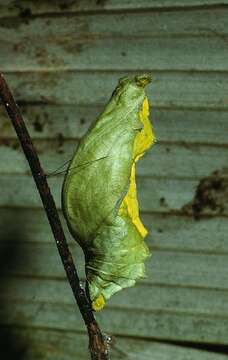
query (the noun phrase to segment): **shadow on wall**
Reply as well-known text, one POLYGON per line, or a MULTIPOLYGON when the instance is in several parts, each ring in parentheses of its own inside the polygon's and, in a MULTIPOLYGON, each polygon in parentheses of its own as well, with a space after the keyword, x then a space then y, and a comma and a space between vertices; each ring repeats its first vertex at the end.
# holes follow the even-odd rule
POLYGON ((15 327, 9 324, 9 320, 13 311, 13 304, 10 305, 10 299, 3 295, 7 293, 8 281, 10 274, 16 266, 19 259, 27 263, 28 259, 25 253, 22 253, 20 244, 25 241, 25 238, 22 224, 15 225, 12 219, 8 219, 0 220, 0 278, 1 276, 0 285, 0 358, 6 360, 16 359, 17 360, 24 360, 26 355, 29 344, 22 340, 19 331, 17 331, 15 327))

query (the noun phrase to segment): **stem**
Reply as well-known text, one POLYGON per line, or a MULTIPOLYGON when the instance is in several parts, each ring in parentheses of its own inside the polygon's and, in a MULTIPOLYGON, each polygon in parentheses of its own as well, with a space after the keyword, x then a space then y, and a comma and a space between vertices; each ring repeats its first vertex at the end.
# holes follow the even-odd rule
POLYGON ((94 315, 84 290, 80 284, 79 277, 72 258, 60 220, 56 206, 46 179, 46 176, 41 166, 38 156, 31 139, 19 109, 7 84, 2 74, 0 72, 0 97, 5 107, 9 117, 13 125, 30 167, 33 177, 42 200, 43 206, 53 233, 60 256, 70 285, 82 316, 88 331, 89 339, 89 346, 92 360, 109 360, 109 337, 105 338, 102 333, 94 317, 94 315))

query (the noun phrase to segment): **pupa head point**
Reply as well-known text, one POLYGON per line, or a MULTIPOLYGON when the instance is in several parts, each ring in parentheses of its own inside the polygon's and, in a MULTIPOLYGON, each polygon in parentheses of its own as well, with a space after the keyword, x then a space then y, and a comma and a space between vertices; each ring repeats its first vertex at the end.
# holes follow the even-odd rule
POLYGON ((112 95, 112 99, 113 97, 117 103, 128 106, 134 102, 136 104, 137 102, 141 103, 143 100, 145 96, 145 86, 151 82, 151 75, 149 74, 140 74, 133 77, 127 77, 129 76, 122 77, 119 81, 117 86, 114 91, 112 95))
POLYGON ((135 79, 136 84, 140 87, 144 87, 143 88, 152 81, 152 79, 151 75, 147 74, 143 74, 135 76, 134 81, 135 79))
POLYGON ((126 85, 128 83, 136 83, 136 85, 143 88, 152 81, 152 78, 150 74, 139 74, 141 75, 136 75, 133 79, 127 76, 125 76, 119 79, 119 85, 122 86, 126 85))

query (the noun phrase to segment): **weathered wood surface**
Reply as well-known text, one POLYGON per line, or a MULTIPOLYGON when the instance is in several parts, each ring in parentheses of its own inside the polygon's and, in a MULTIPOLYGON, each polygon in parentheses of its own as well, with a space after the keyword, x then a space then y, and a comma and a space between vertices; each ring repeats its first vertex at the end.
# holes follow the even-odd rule
MULTIPOLYGON (((75 359, 88 360, 89 356, 86 335, 87 334, 74 332, 31 328, 17 330, 11 330, 11 336, 17 340, 19 352, 23 348, 23 360, 70 360, 75 359)), ((115 336, 113 340, 113 343, 111 351, 111 360, 122 360, 126 359, 133 360, 141 359, 150 360, 152 356, 154 360, 212 360, 224 360, 228 357, 224 355, 197 350, 189 348, 188 349, 177 346, 136 339, 132 339, 115 336)))
MULTIPOLYGON (((165 214, 156 214, 142 213, 142 221, 150 231, 146 240, 152 251, 157 250, 164 251, 178 251, 195 253, 228 254, 228 243, 226 240, 226 235, 228 232, 228 222, 226 218, 221 217, 207 218, 203 218, 197 221, 190 217, 165 214)), ((21 209, 18 212, 18 208, 0 208, 0 241, 4 243, 5 229, 8 225, 12 228, 15 219, 17 219, 16 223, 21 229, 24 235, 23 241, 35 243, 53 243, 53 237, 49 228, 48 222, 42 209, 21 209)), ((15 237, 11 240, 16 244, 22 240, 19 238, 15 237)), ((67 234, 66 223, 61 215, 62 222, 67 234)), ((69 243, 74 243, 74 240, 69 234, 68 239, 69 243)), ((6 241, 9 243, 9 239, 6 241)))
MULTIPOLYGON (((186 204, 193 199, 194 193, 198 182, 195 180, 172 179, 138 178, 138 184, 139 198, 142 211, 168 212, 172 211, 179 210, 186 204)), ((4 193, 1 193, 0 202, 0 206, 32 207, 36 208, 41 206, 41 202, 37 193, 33 179, 28 175, 12 174, 0 175, 0 188, 4 189, 4 193)), ((58 207, 60 208, 60 199, 62 183, 62 178, 58 177, 59 178, 50 178, 49 182, 58 207)))
MULTIPOLYGON (((158 141, 161 142, 194 144, 227 145, 228 124, 226 111, 206 110, 201 111, 188 109, 182 110, 155 108, 152 104, 151 113, 151 117, 158 141)), ((90 125, 102 111, 103 107, 89 106, 74 106, 36 105, 29 105, 21 106, 21 110, 24 117, 30 133, 33 139, 53 139, 62 137, 65 139, 78 139, 82 137, 90 125)), ((9 121, 3 108, 0 108, 0 139, 15 139, 16 135, 9 121)))
MULTIPOLYGON (((227 71, 226 59, 228 52, 228 46, 223 37, 205 37, 201 40, 196 37, 190 38, 166 38, 138 39, 133 37, 131 41, 127 38, 111 40, 95 39, 84 41, 75 41, 69 36, 68 40, 63 39, 61 44, 61 39, 56 39, 60 44, 48 44, 46 39, 41 39, 32 46, 32 40, 23 39, 21 42, 10 45, 9 43, 3 44, 3 52, 0 64, 3 71, 19 71, 23 72, 32 71, 49 71, 74 70, 76 71, 95 70, 143 71, 148 70, 152 72, 165 70, 180 71, 190 71, 194 70, 205 71, 215 70, 220 71, 227 71), (186 46, 186 42, 188 45, 186 51, 182 53, 181 49, 186 46), (23 48, 23 43, 27 44, 27 40, 30 46, 23 48)), ((6 37, 8 35, 6 31, 3 31, 6 37)))
POLYGON ((135 0, 126 1, 116 0, 106 0, 104 1, 88 0, 69 1, 63 0, 50 1, 44 0, 38 2, 31 0, 20 0, 20 4, 12 0, 2 0, 0 7, 0 16, 10 16, 21 15, 23 16, 37 14, 58 13, 79 12, 120 11, 122 10, 135 11, 143 9, 148 10, 170 8, 177 7, 181 8, 209 6, 219 6, 228 5, 227 0, 158 0, 160 1, 143 0, 139 1, 135 0))
MULTIPOLYGON (((116 305, 109 304, 103 311, 97 314, 97 318, 101 324, 103 329, 112 334, 152 338, 157 339, 175 340, 175 339, 199 342, 222 343, 227 344, 227 335, 228 328, 226 311, 223 304, 227 302, 227 293, 213 292, 198 290, 192 292, 195 297, 190 297, 190 291, 178 288, 169 289, 149 287, 143 295, 139 286, 135 289, 129 289, 125 294, 138 289, 137 293, 132 293, 133 301, 138 304, 126 305, 128 300, 122 292, 121 298, 122 304, 116 305), (158 302, 153 309, 153 301, 151 297, 161 303, 164 307, 160 307, 158 302), (184 309, 176 310, 177 303, 184 309), (147 307, 145 309, 141 309, 140 302, 147 307), (206 307, 206 311, 201 307, 204 303, 206 307), (144 298, 148 298, 147 304, 146 306, 144 298), (168 308, 164 308, 165 304, 166 302, 168 308), (168 302, 173 301, 173 306, 168 302), (218 313, 214 309, 218 307, 218 313), (209 312, 210 308, 213 314, 209 312), (223 313, 219 313, 220 309, 223 313)), ((85 330, 83 323, 78 312, 75 312, 75 305, 72 301, 72 296, 65 283, 57 282, 56 289, 54 280, 48 281, 48 283, 30 280, 30 285, 28 285, 28 291, 24 293, 23 300, 16 300, 11 299, 9 303, 2 301, 2 305, 0 309, 0 315, 4 320, 4 315, 7 314, 4 321, 5 325, 17 324, 19 326, 31 326, 39 328, 79 331, 85 330), (33 284, 37 286, 33 292, 33 284), (44 300, 49 296, 48 301, 44 300), (46 285, 44 290, 41 288, 46 285), (33 300, 31 299, 33 293, 33 300)), ((112 302, 118 302, 118 295, 112 298, 112 302)), ((15 282, 16 289, 20 281, 15 282)))
MULTIPOLYGON (((217 289, 228 289, 228 273, 223 269, 226 269, 228 259, 227 255, 220 254, 198 253, 183 252, 179 251, 153 250, 152 255, 147 262, 146 268, 147 277, 142 282, 149 285, 155 284, 160 285, 191 287, 197 287, 217 289)), ((65 274, 60 262, 58 254, 54 244, 46 243, 21 244, 19 251, 24 254, 25 258, 21 257, 17 259, 14 267, 7 269, 8 274, 32 277, 47 277, 59 279, 65 279, 65 274), (26 263, 30 265, 26 267, 25 260, 26 259, 26 263), (29 264, 29 258, 31 261, 29 264)), ((77 252, 74 244, 72 244, 73 253, 76 254, 76 262, 78 266, 80 274, 84 277, 84 260, 77 246, 77 252)), ((12 244, 11 251, 14 249, 12 244)))
POLYGON ((28 20, 9 18, 0 20, 0 37, 1 49, 0 66, 3 71, 8 71, 75 70, 102 70, 139 71, 144 70, 159 71, 163 70, 182 71, 191 71, 195 70, 206 71, 227 71, 227 58, 228 52, 226 19, 228 15, 228 9, 218 9, 214 11, 169 12, 150 14, 110 15, 87 15, 83 17, 73 16, 69 17, 34 18, 28 20))
MULTIPOLYGON (((89 106, 94 105, 99 105, 103 106, 108 100, 120 77, 128 74, 128 72, 106 72, 102 71, 98 72, 47 72, 11 73, 7 74, 6 78, 13 90, 17 101, 24 102, 77 105, 89 106)), ((167 108, 183 108, 228 110, 228 101, 227 97, 228 89, 228 73, 213 73, 201 72, 197 73, 173 72, 158 72, 154 74, 152 83, 148 88, 147 93, 152 106, 167 108)), ((139 72, 131 72, 132 75, 139 72)))
MULTIPOLYGON (((137 174, 141 176, 154 177, 194 179, 199 179, 208 175, 217 169, 221 169, 226 167, 228 163, 228 148, 204 146, 196 146, 163 144, 157 143, 144 156, 137 165, 137 174)), ((54 171, 70 160, 77 146, 77 141, 64 141, 60 139, 54 141, 36 141, 35 145, 46 173, 48 174, 54 171)), ((17 139, 3 143, 0 147, 1 156, 0 169, 1 174, 22 174, 28 173, 28 167, 27 162, 18 144, 17 139)), ((66 171, 67 164, 59 171, 66 171)), ((79 171, 78 168, 73 171, 79 171)))
MULTIPOLYGON (((191 202, 195 196, 196 189, 199 183, 197 179, 188 179, 184 178, 180 179, 175 179, 159 177, 155 178, 145 177, 138 177, 137 183, 138 187, 138 195, 140 207, 142 212, 173 213, 183 214, 185 212, 183 207, 191 202)), ((17 174, 6 174, 0 176, 0 188, 4 189, 0 198, 0 206, 5 207, 13 206, 14 207, 24 207, 39 208, 41 204, 34 182, 30 175, 22 175, 15 173, 17 174)), ((222 207, 220 210, 217 204, 213 210, 205 205, 202 206, 203 214, 206 215, 215 214, 217 215, 228 216, 227 191, 227 187, 223 194, 223 189, 219 189, 218 193, 222 207)), ((52 177, 49 181, 58 209, 61 205, 61 199, 62 177, 52 177)))
MULTIPOLYGON (((138 177, 137 183, 138 187, 138 194, 141 211, 148 212, 154 212, 165 213, 176 212, 183 213, 181 208, 193 200, 198 183, 198 181, 193 179, 183 179, 157 178, 138 177)), ((27 207, 37 208, 41 206, 41 202, 37 193, 34 182, 30 175, 10 174, 0 175, 0 188, 4 189, 0 198, 0 206, 27 207)), ((61 206, 61 196, 62 178, 58 177, 50 178, 49 182, 58 208, 61 206)), ((224 193, 224 200, 223 209, 220 215, 227 216, 228 212, 226 197, 228 195, 224 193)), ((215 212, 206 207, 204 213, 205 214, 214 214, 215 212)))
MULTIPOLYGON (((23 40, 27 40, 29 44, 24 44, 21 50, 26 49, 35 36, 38 46, 45 46, 44 41, 48 41, 50 46, 64 44, 68 45, 71 38, 74 44, 79 43, 90 43, 99 39, 110 39, 110 41, 128 38, 129 40, 138 39, 145 39, 177 36, 196 37, 200 37, 200 41, 206 37, 224 37, 228 35, 226 21, 228 8, 215 8, 214 10, 208 9, 173 11, 142 12, 118 14, 113 13, 107 14, 66 15, 64 14, 41 17, 16 18, 1 19, 0 26, 1 30, 0 39, 5 45, 5 36, 9 35, 9 47, 14 44, 19 44, 23 45, 23 40), (19 29, 20 33, 16 33, 19 29)), ((224 44, 226 39, 224 38, 224 44)))
MULTIPOLYGON (((117 311, 127 309, 136 311, 139 317, 138 313, 142 308, 147 312, 164 312, 183 313, 183 317, 188 315, 196 316, 200 314, 210 318, 210 316, 219 318, 221 316, 227 317, 228 313, 228 292, 224 290, 219 290, 195 288, 190 289, 186 287, 153 285, 149 286, 143 283, 139 283, 133 288, 126 289, 112 297, 107 303, 107 307, 117 311), (188 296, 192 290, 192 297, 188 296)), ((44 303, 63 304, 63 306, 74 306, 74 301, 66 280, 59 281, 55 279, 31 279, 27 278, 11 277, 7 282, 4 293, 1 294, 1 303, 10 298, 12 302, 44 303)))

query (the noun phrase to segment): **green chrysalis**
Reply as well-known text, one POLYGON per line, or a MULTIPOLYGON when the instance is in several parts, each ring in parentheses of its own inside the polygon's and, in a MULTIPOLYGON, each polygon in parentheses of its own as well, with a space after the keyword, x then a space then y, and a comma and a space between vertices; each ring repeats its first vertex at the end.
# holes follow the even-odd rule
POLYGON ((132 79, 128 78, 121 79, 104 110, 81 140, 68 168, 64 181, 62 192, 62 207, 70 232, 83 249, 85 256, 85 266, 88 289, 93 309, 98 310, 102 308, 107 300, 115 293, 123 288, 133 286, 137 278, 144 277, 144 261, 149 255, 149 250, 144 241, 147 232, 140 220, 137 199, 135 177, 135 164, 138 159, 153 143, 155 139, 149 119, 149 107, 144 88, 151 80, 149 75, 139 75, 132 79))

